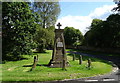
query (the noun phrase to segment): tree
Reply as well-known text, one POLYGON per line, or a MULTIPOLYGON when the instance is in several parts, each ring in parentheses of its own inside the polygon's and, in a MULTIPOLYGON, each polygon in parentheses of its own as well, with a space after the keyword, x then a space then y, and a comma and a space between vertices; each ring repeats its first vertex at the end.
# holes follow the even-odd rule
POLYGON ((34 2, 33 9, 34 12, 38 12, 40 16, 40 18, 42 21, 41 23, 40 21, 41 27, 45 28, 49 28, 50 26, 54 26, 55 23, 58 16, 60 12, 60 7, 58 2, 34 2))
POLYGON ((93 25, 94 23, 93 24, 94 20, 91 24, 91 29, 86 33, 84 37, 85 37, 85 39, 84 43, 86 43, 86 45, 96 47, 108 47, 113 48, 120 47, 120 27, 119 29, 120 25, 120 21, 119 18, 120 20, 120 15, 118 14, 113 14, 109 16, 106 21, 100 21, 95 25, 93 25))
POLYGON ((109 35, 111 38, 111 45, 109 46, 114 47, 120 47, 120 15, 118 14, 113 14, 111 15, 107 18, 107 21, 110 29, 109 30, 110 35, 109 35))
POLYGON ((77 29, 75 29, 72 27, 65 27, 64 32, 64 36, 66 45, 69 46, 73 46, 80 45, 82 43, 83 37, 82 33, 77 29))
POLYGON ((34 34, 36 31, 36 25, 37 25, 35 21, 34 15, 31 11, 29 6, 28 3, 24 2, 3 2, 2 5, 2 32, 3 36, 2 38, 3 44, 2 42, 3 46, 2 52, 3 56, 3 60, 5 59, 9 59, 11 58, 6 58, 9 56, 15 58, 19 57, 19 55, 26 54, 30 54, 32 52, 31 49, 31 47, 32 49, 34 45, 33 36, 34 38, 34 34))
POLYGON ((84 38, 84 44, 88 45, 89 46, 99 46, 100 44, 101 39, 102 41, 102 36, 104 36, 100 33, 98 32, 103 30, 102 29, 101 26, 103 25, 103 21, 99 19, 93 19, 93 20, 91 24, 90 29, 84 36, 85 40, 84 38))
POLYGON ((113 11, 119 11, 120 13, 120 1, 114 1, 116 5, 117 3, 117 7, 115 7, 114 6, 113 11))
POLYGON ((36 42, 37 46, 37 51, 40 52, 45 52, 45 49, 48 48, 52 48, 54 43, 54 31, 53 33, 54 27, 50 27, 49 29, 39 28, 37 32, 36 33, 36 37, 35 35, 34 41, 36 42))
POLYGON ((98 24, 102 22, 102 20, 98 19, 93 19, 91 25, 91 29, 92 29, 98 25, 98 24))
POLYGON ((40 14, 38 15, 40 16, 36 18, 41 20, 37 22, 40 26, 37 32, 36 33, 36 37, 35 35, 34 41, 36 42, 37 46, 37 50, 40 52, 44 52, 45 47, 46 48, 50 48, 49 49, 53 47, 54 39, 54 29, 55 29, 54 25, 60 12, 60 10, 59 3, 57 2, 35 2, 32 4, 32 8, 33 12, 40 14), (45 29, 42 29, 43 28, 45 29))

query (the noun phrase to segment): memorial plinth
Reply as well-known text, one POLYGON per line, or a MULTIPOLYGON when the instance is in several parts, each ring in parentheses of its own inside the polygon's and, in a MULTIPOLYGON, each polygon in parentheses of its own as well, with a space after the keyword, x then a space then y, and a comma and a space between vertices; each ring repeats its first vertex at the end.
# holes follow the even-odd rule
POLYGON ((60 29, 55 29, 55 36, 54 43, 54 47, 52 55, 52 59, 51 59, 49 64, 51 68, 52 67, 58 67, 62 68, 64 66, 68 66, 67 58, 65 48, 64 35, 63 36, 64 29, 62 29, 58 28, 60 29), (65 64, 62 62, 65 61, 65 64))

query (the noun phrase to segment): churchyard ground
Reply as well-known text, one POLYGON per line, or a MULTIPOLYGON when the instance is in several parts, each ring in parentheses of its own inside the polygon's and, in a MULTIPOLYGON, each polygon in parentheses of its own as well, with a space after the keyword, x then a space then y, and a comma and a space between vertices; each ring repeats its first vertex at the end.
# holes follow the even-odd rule
POLYGON ((67 54, 67 58, 70 65, 70 66, 65 68, 67 69, 66 71, 61 68, 51 68, 44 65, 48 64, 52 56, 52 50, 47 50, 46 53, 33 53, 33 55, 23 55, 23 56, 25 59, 17 61, 8 61, 3 64, 0 64, 1 67, 2 65, 2 70, 0 72, 2 72, 2 74, 0 75, 2 78, 1 82, 2 81, 48 81, 57 80, 74 79, 88 77, 99 75, 102 75, 108 73, 112 71, 112 67, 109 63, 105 63, 105 61, 94 58, 89 57, 85 56, 83 56, 83 63, 84 64, 80 65, 79 64, 78 56, 80 55, 75 55, 77 60, 73 61, 72 54, 68 53, 67 54), (30 71, 32 67, 33 63, 33 59, 35 55, 39 55, 38 60, 36 68, 32 71, 30 71), (87 59, 90 58, 92 62, 91 69, 87 68, 87 59))

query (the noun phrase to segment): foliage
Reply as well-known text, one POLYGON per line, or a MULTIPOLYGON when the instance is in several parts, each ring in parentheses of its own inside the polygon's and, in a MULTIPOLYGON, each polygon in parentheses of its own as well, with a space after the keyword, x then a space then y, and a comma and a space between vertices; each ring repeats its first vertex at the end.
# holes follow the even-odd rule
POLYGON ((64 36, 66 45, 73 46, 80 45, 82 43, 83 37, 82 33, 77 29, 76 29, 72 27, 65 27, 64 32, 64 36))
POLYGON ((0 76, 2 76, 2 82, 3 81, 11 81, 9 82, 18 81, 45 81, 58 80, 71 79, 75 79, 80 78, 93 76, 98 75, 104 74, 110 72, 112 70, 112 66, 103 62, 96 61, 92 62, 92 66, 91 70, 88 70, 86 67, 87 63, 86 58, 89 58, 84 56, 83 58, 84 60, 82 65, 80 65, 78 64, 78 60, 74 61, 72 61, 72 56, 69 56, 71 54, 67 54, 68 56, 67 56, 70 66, 71 67, 67 67, 67 71, 63 71, 62 68, 50 68, 45 66, 41 66, 39 65, 48 64, 50 59, 51 59, 52 52, 51 50, 47 50, 47 53, 36 53, 32 55, 34 56, 39 55, 39 57, 38 62, 36 67, 33 71, 29 72, 29 71, 32 67, 33 61, 33 57, 32 57, 28 55, 23 55, 23 56, 28 59, 26 59, 19 61, 13 61, 7 62, 4 64, 0 64, 1 67, 2 65, 2 71, 1 70, 0 72, 2 72, 2 75, 1 74, 0 76))
POLYGON ((26 54, 30 54, 32 52, 31 49, 32 47, 33 49, 34 44, 33 40, 34 34, 36 31, 36 25, 37 25, 35 21, 34 15, 31 11, 29 6, 27 2, 3 2, 2 5, 2 27, 3 39, 2 37, 3 44, 2 42, 3 46, 3 50, 2 48, 3 56, 3 60, 6 59, 11 59, 12 57, 15 58, 20 56, 18 55, 26 54), (6 58, 9 57, 6 55, 11 55, 10 58, 6 58))
POLYGON ((92 23, 91 24, 91 29, 95 28, 98 24, 102 22, 102 20, 98 19, 93 19, 92 23))
POLYGON ((38 15, 36 19, 37 19, 38 22, 37 22, 39 25, 38 29, 36 33, 36 37, 35 35, 34 40, 35 41, 37 46, 37 50, 40 52, 44 52, 46 48, 49 49, 51 49, 53 47, 54 39, 54 29, 55 29, 54 25, 60 12, 60 10, 59 3, 57 2, 35 2, 31 4, 33 12, 36 13, 38 14, 36 15, 38 15))
POLYGON ((92 23, 91 24, 90 29, 84 36, 85 40, 84 38, 84 44, 91 46, 98 46, 98 45, 101 40, 102 36, 98 31, 103 29, 99 28, 102 26, 103 21, 99 19, 93 19, 92 23))
POLYGON ((40 18, 42 21, 41 23, 40 21, 41 27, 45 28, 49 28, 50 26, 54 26, 55 23, 60 12, 60 7, 58 2, 34 2, 33 6, 32 10, 33 8, 33 11, 39 13, 40 17, 40 18))
POLYGON ((115 7, 114 6, 113 11, 117 11, 120 12, 120 1, 115 1, 115 4, 117 4, 117 7, 115 7))
POLYGON ((0 2, 0 48, 1 50, 2 38, 2 2, 0 2))
POLYGON ((48 48, 48 49, 53 47, 54 41, 54 32, 53 32, 55 28, 53 27, 48 28, 50 29, 39 28, 37 32, 36 33, 36 34, 34 38, 35 43, 36 41, 37 47, 37 51, 42 52, 46 51, 43 49, 47 48, 48 48))
POLYGON ((85 41, 86 45, 90 46, 99 47, 112 47, 110 48, 116 47, 120 47, 120 15, 118 14, 113 14, 109 16, 106 21, 101 21, 101 20, 95 25, 92 25, 93 24, 94 24, 95 20, 95 18, 91 25, 91 27, 91 28, 85 35, 85 41))
POLYGON ((114 14, 116 15, 110 15, 107 19, 109 27, 108 30, 110 31, 107 33, 110 33, 110 35, 106 35, 110 37, 111 37, 111 46, 114 47, 120 47, 120 15, 118 14, 114 14), (111 29, 109 29, 109 28, 110 28, 111 29), (111 33, 111 32, 112 32, 113 33, 111 33))

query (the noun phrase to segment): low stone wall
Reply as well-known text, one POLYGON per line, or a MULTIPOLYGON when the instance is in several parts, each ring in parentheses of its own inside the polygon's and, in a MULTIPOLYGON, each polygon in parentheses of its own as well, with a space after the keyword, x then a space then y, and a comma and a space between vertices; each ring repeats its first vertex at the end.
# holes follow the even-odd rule
POLYGON ((120 54, 120 48, 98 48, 85 46, 78 46, 76 49, 84 50, 89 51, 101 52, 110 53, 115 53, 120 54))

